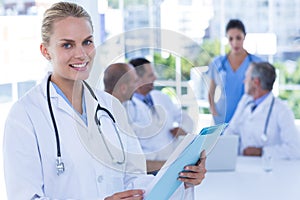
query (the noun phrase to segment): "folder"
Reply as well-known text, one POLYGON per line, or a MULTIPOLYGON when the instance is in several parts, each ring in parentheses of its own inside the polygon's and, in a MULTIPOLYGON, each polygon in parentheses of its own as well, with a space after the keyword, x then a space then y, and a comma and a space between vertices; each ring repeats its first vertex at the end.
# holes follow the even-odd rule
POLYGON ((179 145, 175 150, 170 157, 163 166, 149 186, 146 190, 146 192, 144 196, 146 200, 169 199, 176 190, 182 183, 181 181, 177 180, 179 173, 184 170, 184 167, 188 165, 192 165, 196 164, 199 159, 201 151, 205 150, 207 156, 216 143, 219 136, 220 136, 227 124, 221 124, 219 125, 203 128, 198 135, 194 134, 188 134, 179 145))

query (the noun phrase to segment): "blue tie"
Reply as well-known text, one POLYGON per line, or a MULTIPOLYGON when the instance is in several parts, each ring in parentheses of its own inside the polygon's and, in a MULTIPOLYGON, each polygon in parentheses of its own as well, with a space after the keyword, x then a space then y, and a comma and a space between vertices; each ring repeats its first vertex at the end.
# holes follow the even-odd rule
POLYGON ((151 97, 150 94, 147 94, 143 100, 143 101, 152 111, 154 109, 153 104, 154 106, 153 101, 151 97))
POLYGON ((254 104, 253 106, 252 104, 251 111, 252 112, 256 109, 257 105, 258 104, 254 104))

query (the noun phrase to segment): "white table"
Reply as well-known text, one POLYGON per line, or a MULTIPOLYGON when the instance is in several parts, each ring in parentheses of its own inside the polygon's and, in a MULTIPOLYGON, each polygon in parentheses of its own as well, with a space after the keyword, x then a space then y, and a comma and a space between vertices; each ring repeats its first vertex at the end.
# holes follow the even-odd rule
POLYGON ((201 185, 200 185, 195 188, 197 200, 300 200, 300 161, 274 160, 273 163, 273 172, 265 172, 262 167, 261 157, 239 157, 237 163, 236 170, 232 172, 207 172, 206 177, 201 185))

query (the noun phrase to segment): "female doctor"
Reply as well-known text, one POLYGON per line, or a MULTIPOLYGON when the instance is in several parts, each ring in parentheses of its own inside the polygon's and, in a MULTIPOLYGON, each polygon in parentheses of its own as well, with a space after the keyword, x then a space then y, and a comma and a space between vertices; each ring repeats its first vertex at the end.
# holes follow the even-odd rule
MULTIPOLYGON (((43 56, 52 64, 53 72, 46 75, 45 79, 14 104, 7 118, 4 135, 4 165, 6 186, 8 199, 109 199, 143 199, 145 184, 150 181, 145 174, 145 160, 139 145, 127 122, 126 115, 121 104, 115 98, 104 92, 92 90, 84 80, 88 78, 93 62, 95 54, 95 47, 93 41, 93 28, 90 16, 82 7, 72 3, 61 2, 55 4, 45 12, 42 25, 42 42, 40 49, 43 56)), ((194 185, 200 184, 205 174, 205 161, 198 165, 185 167, 191 173, 183 173, 178 179, 184 182, 185 187, 190 189, 194 185)))
POLYGON ((246 31, 243 22, 237 19, 230 19, 226 26, 226 34, 230 47, 230 51, 228 54, 219 56, 213 59, 209 66, 208 76, 210 77, 209 93, 208 98, 211 112, 213 116, 215 124, 224 123, 228 123, 231 119, 241 98, 244 93, 244 86, 243 81, 245 77, 245 73, 248 67, 251 62, 258 62, 262 60, 258 57, 248 53, 243 46, 246 35, 246 31), (220 96, 218 95, 218 91, 220 91, 220 96))

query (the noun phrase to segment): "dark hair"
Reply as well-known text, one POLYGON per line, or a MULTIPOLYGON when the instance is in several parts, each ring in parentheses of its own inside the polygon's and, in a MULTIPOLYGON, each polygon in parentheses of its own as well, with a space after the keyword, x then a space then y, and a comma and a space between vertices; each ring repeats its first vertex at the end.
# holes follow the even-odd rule
POLYGON ((244 33, 245 36, 246 34, 246 32, 244 24, 238 19, 231 19, 227 24, 226 29, 226 33, 231 29, 236 28, 240 30, 244 33))
POLYGON ((254 63, 256 62, 252 63, 251 62, 252 68, 252 72, 251 77, 253 78, 257 78, 260 80, 262 89, 270 91, 273 89, 273 85, 275 81, 276 77, 276 72, 274 66, 268 62, 262 62, 254 63))
POLYGON ((146 64, 150 64, 151 62, 148 60, 144 58, 134 58, 136 59, 131 59, 129 62, 135 69, 137 73, 138 76, 141 77, 144 75, 145 71, 144 66, 142 65, 146 64))

